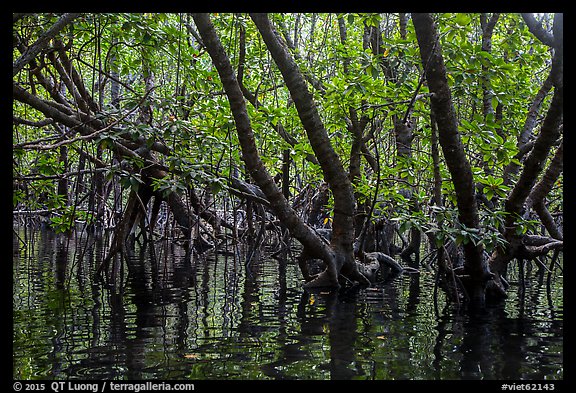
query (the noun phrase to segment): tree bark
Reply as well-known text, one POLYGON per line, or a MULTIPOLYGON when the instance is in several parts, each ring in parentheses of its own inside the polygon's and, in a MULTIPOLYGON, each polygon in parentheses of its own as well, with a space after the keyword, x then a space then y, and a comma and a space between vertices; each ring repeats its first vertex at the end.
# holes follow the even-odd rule
MULTIPOLYGON (((531 25, 530 30, 546 44, 554 47, 554 53, 552 61, 551 77, 554 88, 554 95, 538 136, 529 155, 525 160, 522 171, 514 187, 506 199, 504 207, 507 214, 505 222, 505 231, 504 236, 508 243, 506 247, 497 249, 490 258, 490 268, 496 275, 497 292, 503 293, 503 287, 500 277, 504 272, 508 263, 516 257, 522 257, 525 250, 522 237, 516 233, 517 221, 522 215, 525 210, 525 204, 532 191, 537 179, 543 168, 553 145, 558 141, 563 120, 563 14, 556 14, 554 19, 553 38, 536 27, 531 25)), ((527 17, 523 15, 526 21, 527 17)))
MULTIPOLYGON (((256 146, 255 139, 247 112, 243 95, 227 55, 221 43, 207 14, 194 14, 193 18, 207 50, 218 72, 226 94, 228 98, 236 126, 239 142, 241 146, 243 159, 250 175, 266 196, 272 209, 294 237, 302 243, 304 247, 312 256, 323 260, 329 266, 319 277, 309 284, 313 286, 339 286, 337 279, 342 266, 337 255, 312 229, 301 220, 293 209, 289 206, 288 202, 276 184, 261 160, 256 146)), ((297 108, 301 105, 301 99, 297 96, 298 101, 297 108)), ((306 122, 315 120, 305 116, 306 122)), ((350 242, 350 252, 352 248, 352 242, 350 242)), ((311 137, 317 137, 313 133, 311 137)), ((317 157, 321 157, 317 152, 317 157)))
MULTIPOLYGON (((500 15, 499 13, 495 13, 488 19, 487 14, 482 13, 480 17, 482 32, 482 42, 481 47, 482 51, 489 53, 491 52, 492 44, 492 37, 495 25, 498 20, 500 15)), ((494 97, 494 93, 491 87, 491 82, 488 73, 488 67, 483 64, 482 67, 481 81, 483 93, 483 112, 485 119, 488 114, 495 114, 492 105, 492 98, 494 97)))
POLYGON ((321 120, 312 96, 307 88, 305 80, 294 59, 290 54, 285 43, 273 27, 266 14, 251 14, 251 17, 261 34, 265 43, 281 73, 297 110, 300 119, 305 129, 312 148, 320 164, 324 177, 331 189, 334 199, 333 233, 331 242, 331 246, 336 254, 336 271, 343 269, 354 278, 361 278, 357 271, 353 253, 355 200, 351 183, 337 153, 333 149, 327 132, 321 120))
POLYGON ((528 208, 531 207, 536 211, 542 222, 550 234, 554 239, 563 240, 563 235, 554 222, 552 217, 545 204, 545 198, 553 188, 555 183, 562 172, 563 168, 563 141, 558 148, 553 159, 539 182, 535 185, 530 194, 527 202, 528 208))
MULTIPOLYGON (((420 50, 421 58, 429 88, 432 94, 431 105, 436 117, 439 134, 439 140, 455 189, 460 223, 469 230, 479 231, 479 220, 475 198, 473 177, 470 165, 466 157, 458 130, 458 123, 447 79, 445 66, 441 50, 438 34, 431 14, 414 13, 412 17, 420 50)), ((480 305, 484 304, 486 283, 491 277, 488 265, 484 259, 482 247, 470 241, 463 245, 465 256, 465 270, 470 278, 468 285, 469 294, 473 303, 480 305)))
MULTIPOLYGON (((537 122, 537 118, 544 99, 552 87, 552 74, 550 73, 544 82, 530 105, 522 131, 518 136, 517 148, 520 150, 514 158, 520 160, 530 151, 533 146, 530 142, 530 139, 537 122)), ((505 185, 509 185, 512 181, 512 177, 516 175, 520 169, 520 166, 514 162, 511 162, 505 167, 503 176, 505 185)))
MULTIPOLYGON (((560 45, 556 48, 552 63, 552 79, 555 90, 550 107, 547 113, 539 135, 536 140, 530 154, 525 161, 522 172, 514 188, 505 203, 505 209, 509 214, 507 220, 507 226, 512 225, 518 215, 522 212, 523 206, 533 187, 536 182, 538 175, 542 170, 553 144, 556 143, 560 135, 560 126, 563 120, 563 53, 560 45)), ((554 39, 562 42, 562 18, 555 18, 555 22, 554 26, 555 30, 554 39)))

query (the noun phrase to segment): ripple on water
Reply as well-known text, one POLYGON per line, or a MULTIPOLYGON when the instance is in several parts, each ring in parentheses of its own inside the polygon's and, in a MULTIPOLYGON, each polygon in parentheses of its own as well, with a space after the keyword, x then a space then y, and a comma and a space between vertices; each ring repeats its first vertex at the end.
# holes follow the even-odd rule
MULTIPOLYGON (((272 259, 253 259, 248 270, 230 259, 208 257, 195 260, 193 265, 179 254, 167 263, 151 260, 147 252, 139 259, 133 257, 122 287, 115 291, 93 281, 92 270, 98 259, 77 261, 73 240, 70 246, 65 284, 59 280, 54 260, 34 253, 22 254, 14 265, 13 313, 14 317, 13 350, 14 378, 101 379, 331 379, 459 379, 463 378, 504 379, 557 379, 563 377, 563 326, 562 281, 554 281, 551 294, 534 284, 526 288, 524 302, 514 291, 504 308, 492 310, 474 319, 455 313, 453 307, 445 305, 441 295, 435 306, 433 294, 434 274, 404 276, 365 289, 336 292, 322 291, 311 293, 304 291, 298 266, 292 261, 285 266, 272 259)), ((44 241, 43 254, 48 256, 55 242, 44 241)))

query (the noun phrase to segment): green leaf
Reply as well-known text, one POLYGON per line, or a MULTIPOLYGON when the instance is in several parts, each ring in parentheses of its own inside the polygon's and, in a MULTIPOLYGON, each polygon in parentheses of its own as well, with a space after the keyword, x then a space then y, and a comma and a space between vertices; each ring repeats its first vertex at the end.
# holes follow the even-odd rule
POLYGON ((399 228, 399 232, 402 233, 403 233, 407 230, 410 229, 411 225, 411 222, 409 221, 404 221, 400 224, 399 228))
POLYGON ((499 101, 497 97, 492 97, 491 104, 493 110, 496 111, 499 101))
POLYGON ((216 194, 222 190, 223 189, 223 185, 220 181, 216 180, 210 183, 211 192, 214 194, 216 194))
POLYGON ((494 196, 494 191, 490 188, 485 187, 484 190, 485 195, 488 200, 491 201, 494 196))
POLYGON ((379 69, 376 67, 371 67, 371 75, 374 80, 378 79, 379 73, 379 69))
POLYGON ((456 23, 460 26, 464 26, 468 25, 471 21, 471 17, 469 15, 462 13, 457 13, 455 19, 456 23))

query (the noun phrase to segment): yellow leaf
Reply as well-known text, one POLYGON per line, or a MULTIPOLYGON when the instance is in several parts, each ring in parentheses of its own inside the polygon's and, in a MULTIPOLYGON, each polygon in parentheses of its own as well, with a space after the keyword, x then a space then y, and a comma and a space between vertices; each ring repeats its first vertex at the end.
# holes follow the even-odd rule
POLYGON ((387 48, 384 53, 383 56, 383 57, 387 57, 390 51, 390 48, 387 48))
POLYGON ((309 305, 313 305, 315 302, 315 298, 312 294, 311 296, 310 294, 309 305))

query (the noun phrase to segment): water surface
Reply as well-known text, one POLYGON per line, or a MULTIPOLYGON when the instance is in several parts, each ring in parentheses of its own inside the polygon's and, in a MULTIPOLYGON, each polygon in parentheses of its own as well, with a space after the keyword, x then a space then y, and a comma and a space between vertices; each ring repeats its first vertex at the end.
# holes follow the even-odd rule
POLYGON ((245 255, 231 247, 228 254, 187 255, 181 247, 167 242, 157 242, 155 247, 137 247, 123 267, 122 278, 114 288, 93 278, 105 250, 101 242, 85 236, 58 237, 46 230, 25 235, 21 229, 18 234, 26 246, 14 236, 13 271, 13 378, 18 379, 165 379, 382 379, 525 379, 563 379, 563 281, 558 268, 548 286, 545 275, 539 278, 536 266, 528 270, 525 285, 520 285, 517 274, 511 271, 510 297, 504 306, 490 308, 480 314, 458 313, 454 306, 447 305, 441 290, 434 302, 434 274, 423 269, 422 273, 407 275, 360 290, 308 292, 302 289, 301 275, 292 255, 282 261, 263 255, 252 259, 248 267, 244 267, 245 255))

